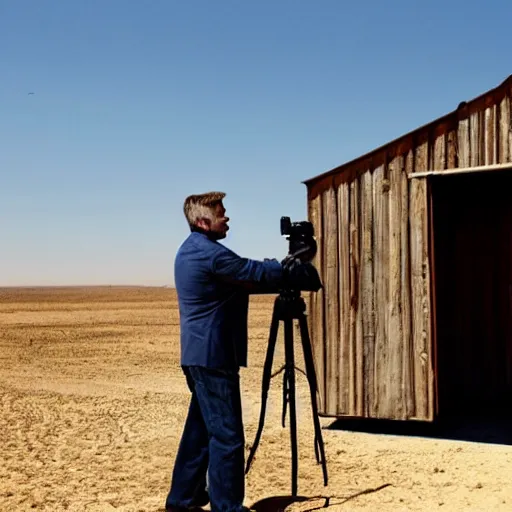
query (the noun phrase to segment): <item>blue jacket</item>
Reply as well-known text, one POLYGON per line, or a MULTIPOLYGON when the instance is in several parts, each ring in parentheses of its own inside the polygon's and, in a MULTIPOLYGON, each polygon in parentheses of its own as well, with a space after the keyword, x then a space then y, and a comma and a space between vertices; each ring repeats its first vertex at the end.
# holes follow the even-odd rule
POLYGON ((223 245, 208 238, 204 233, 192 232, 177 251, 174 268, 176 288, 179 302, 181 349, 181 366, 195 365, 212 368, 237 370, 241 366, 247 366, 248 316, 249 294, 252 286, 277 289, 283 278, 283 272, 281 264, 275 260, 258 261, 240 257, 223 245))

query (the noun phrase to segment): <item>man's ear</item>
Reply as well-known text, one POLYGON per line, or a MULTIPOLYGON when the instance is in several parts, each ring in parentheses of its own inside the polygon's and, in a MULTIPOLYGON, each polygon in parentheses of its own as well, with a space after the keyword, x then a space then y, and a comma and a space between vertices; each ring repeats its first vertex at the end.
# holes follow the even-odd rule
POLYGON ((202 229, 204 230, 208 230, 210 229, 211 223, 210 219, 206 218, 199 218, 197 221, 197 226, 202 229))

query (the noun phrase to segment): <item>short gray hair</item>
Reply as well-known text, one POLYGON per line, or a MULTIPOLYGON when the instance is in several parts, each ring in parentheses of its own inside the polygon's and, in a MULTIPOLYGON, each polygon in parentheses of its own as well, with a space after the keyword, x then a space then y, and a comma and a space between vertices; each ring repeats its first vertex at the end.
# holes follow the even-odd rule
POLYGON ((219 192, 215 191, 201 194, 190 195, 185 200, 183 208, 185 216, 191 228, 196 225, 198 220, 202 218, 206 218, 214 220, 213 209, 219 204, 220 204, 226 195, 224 192, 219 192))

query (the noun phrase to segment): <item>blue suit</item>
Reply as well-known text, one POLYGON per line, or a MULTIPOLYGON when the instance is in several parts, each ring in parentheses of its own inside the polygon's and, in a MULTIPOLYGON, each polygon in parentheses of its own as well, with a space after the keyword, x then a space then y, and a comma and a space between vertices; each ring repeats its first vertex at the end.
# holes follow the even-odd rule
POLYGON ((247 332, 248 298, 250 293, 267 293, 278 290, 284 279, 282 265, 274 260, 259 261, 243 258, 201 232, 192 232, 179 249, 175 261, 175 281, 179 305, 181 336, 181 363, 192 395, 189 410, 174 467, 171 486, 166 502, 166 508, 171 511, 182 507, 205 506, 210 500, 212 512, 242 512, 245 489, 244 462, 245 443, 240 392, 239 367, 247 365, 247 332), (208 490, 206 478, 208 470, 208 490))
POLYGON ((247 366, 247 335, 248 293, 260 291, 264 289, 276 289, 282 281, 283 273, 281 264, 275 260, 259 261, 242 258, 217 241, 210 240, 205 234, 193 231, 179 249, 175 261, 175 282, 179 304, 181 339, 181 366, 198 366, 217 369, 236 370, 241 366, 247 366))

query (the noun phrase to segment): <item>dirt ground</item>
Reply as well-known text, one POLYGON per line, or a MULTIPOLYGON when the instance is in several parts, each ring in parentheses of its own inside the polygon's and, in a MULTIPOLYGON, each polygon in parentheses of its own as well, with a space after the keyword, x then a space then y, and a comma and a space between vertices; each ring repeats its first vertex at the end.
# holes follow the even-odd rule
MULTIPOLYGON (((106 287, 102 288, 0 289, 0 511, 34 510, 57 511, 162 511, 189 398, 179 364, 179 320, 174 290, 165 288, 106 287)), ((311 511, 326 507, 330 510, 381 511, 512 511, 512 448, 509 442, 481 442, 432 436, 409 435, 335 428, 333 419, 321 418, 329 473, 329 485, 324 488, 321 468, 315 461, 309 395, 305 377, 297 371, 299 432, 299 495, 308 499, 289 504, 287 511, 311 511)), ((280 377, 272 381, 265 426, 256 458, 247 477, 246 505, 271 511, 284 508, 291 489, 289 425, 283 429, 280 422, 282 401, 280 377)), ((260 389, 273 297, 256 297, 251 301, 249 367, 241 372, 247 450, 254 440, 260 409, 260 389)), ((274 370, 283 363, 283 343, 278 341, 274 370)), ((302 367, 302 352, 297 345, 297 362, 302 367)))

